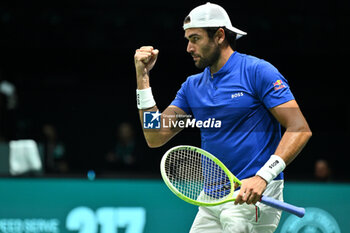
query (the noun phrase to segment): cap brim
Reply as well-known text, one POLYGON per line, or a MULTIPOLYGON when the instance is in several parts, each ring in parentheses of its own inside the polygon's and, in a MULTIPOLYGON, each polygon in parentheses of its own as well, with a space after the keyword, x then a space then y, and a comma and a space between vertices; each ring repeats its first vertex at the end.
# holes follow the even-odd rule
POLYGON ((227 29, 231 31, 236 33, 237 35, 236 39, 238 39, 243 36, 246 35, 247 35, 247 33, 232 26, 233 27, 227 27, 227 29))

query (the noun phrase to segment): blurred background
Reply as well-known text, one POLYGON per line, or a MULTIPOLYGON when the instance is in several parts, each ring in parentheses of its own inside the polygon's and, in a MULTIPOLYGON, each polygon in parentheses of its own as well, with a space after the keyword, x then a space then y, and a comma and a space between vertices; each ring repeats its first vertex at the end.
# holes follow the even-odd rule
MULTIPOLYGON (((200 72, 194 65, 191 58, 186 52, 186 42, 182 28, 183 18, 195 7, 203 1, 178 1, 171 4, 161 1, 126 1, 96 0, 53 1, 0 1, 0 81, 10 83, 14 90, 12 95, 1 92, 1 128, 0 135, 3 142, 21 139, 33 139, 42 145, 45 160, 45 174, 85 174, 91 168, 102 175, 106 173, 119 173, 133 170, 132 174, 139 173, 158 173, 158 163, 162 153, 173 145, 184 143, 200 145, 198 132, 184 132, 163 148, 157 149, 147 148, 142 132, 135 100, 136 81, 133 60, 134 50, 143 45, 151 45, 160 50, 159 59, 151 75, 151 83, 157 104, 163 111, 173 99, 181 85, 189 75, 200 72)), ((348 153, 345 149, 349 136, 349 99, 346 94, 345 73, 341 72, 349 51, 348 43, 343 36, 349 23, 346 9, 348 2, 330 1, 243 1, 237 2, 215 1, 226 9, 234 25, 248 32, 248 36, 237 41, 237 51, 262 58, 274 64, 288 80, 295 96, 313 131, 313 137, 298 159, 288 169, 287 178, 309 180, 314 178, 314 166, 318 159, 327 160, 333 171, 332 180, 349 180, 346 170, 346 163, 342 163, 348 153)))
MULTIPOLYGON (((0 153, 2 164, 1 176, 6 177, 12 176, 7 167, 9 144, 11 140, 32 139, 38 145, 42 167, 41 172, 25 173, 19 177, 86 177, 89 173, 91 178, 160 178, 159 161, 164 152, 173 146, 181 144, 200 145, 199 131, 184 131, 163 148, 149 149, 144 140, 136 106, 135 94, 136 84, 133 56, 136 49, 144 45, 151 45, 160 50, 158 61, 151 73, 151 84, 158 107, 163 111, 174 98, 177 91, 189 75, 200 72, 194 65, 191 58, 186 52, 186 42, 182 28, 183 19, 192 9, 205 1, 129 1, 109 0, 39 1, 2 0, 0 5, 0 153)), ((289 181, 348 182, 350 178, 347 170, 350 110, 346 79, 349 48, 344 32, 349 28, 349 2, 337 0, 305 1, 220 1, 214 2, 222 5, 228 13, 234 26, 249 33, 237 41, 237 51, 262 58, 273 64, 288 80, 292 90, 313 132, 313 136, 298 158, 287 168, 285 178, 289 181)))

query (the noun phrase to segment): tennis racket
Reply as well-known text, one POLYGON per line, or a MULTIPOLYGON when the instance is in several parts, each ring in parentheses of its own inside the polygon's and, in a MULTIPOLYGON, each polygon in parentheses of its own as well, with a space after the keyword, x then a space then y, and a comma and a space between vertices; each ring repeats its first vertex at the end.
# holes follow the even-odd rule
MULTIPOLYGON (((235 201, 233 194, 235 190, 235 183, 237 187, 241 185, 241 181, 234 176, 219 159, 203 149, 192 146, 176 146, 167 151, 164 155, 161 161, 161 174, 164 181, 172 192, 185 201, 198 206, 213 206, 222 204, 231 201, 235 201)), ((303 217, 305 213, 305 209, 263 195, 260 202, 272 207, 291 213, 299 217, 303 217)))

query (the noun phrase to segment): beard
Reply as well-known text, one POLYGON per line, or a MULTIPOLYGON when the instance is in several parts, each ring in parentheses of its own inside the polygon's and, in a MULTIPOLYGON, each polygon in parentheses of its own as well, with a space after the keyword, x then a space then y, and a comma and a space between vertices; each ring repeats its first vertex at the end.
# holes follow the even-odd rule
POLYGON ((212 47, 211 47, 208 45, 202 49, 202 56, 196 55, 200 58, 195 62, 195 66, 200 69, 203 69, 208 66, 211 66, 217 62, 220 56, 220 50, 218 46, 212 47))

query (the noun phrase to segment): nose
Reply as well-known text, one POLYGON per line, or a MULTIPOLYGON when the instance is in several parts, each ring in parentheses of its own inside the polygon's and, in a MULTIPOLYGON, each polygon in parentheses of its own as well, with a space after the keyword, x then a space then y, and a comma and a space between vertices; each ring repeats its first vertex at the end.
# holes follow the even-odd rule
POLYGON ((191 42, 189 41, 187 46, 187 50, 185 50, 189 53, 190 53, 194 52, 194 48, 191 42))

